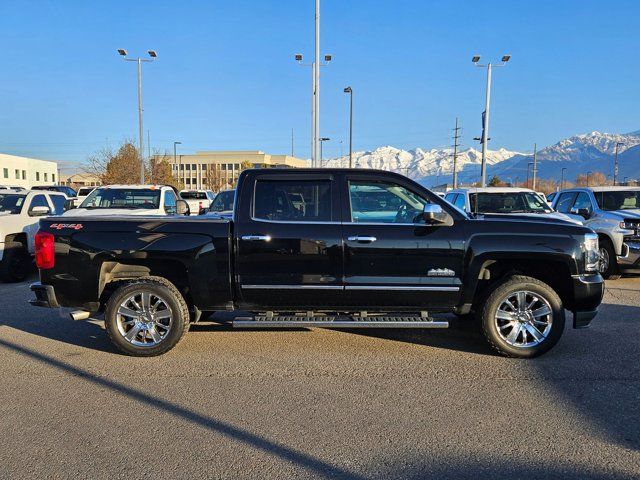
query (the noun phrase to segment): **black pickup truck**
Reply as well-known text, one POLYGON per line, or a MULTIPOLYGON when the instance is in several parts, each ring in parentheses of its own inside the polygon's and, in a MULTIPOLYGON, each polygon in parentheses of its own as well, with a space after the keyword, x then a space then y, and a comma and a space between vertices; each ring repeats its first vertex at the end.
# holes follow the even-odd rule
POLYGON ((72 318, 88 318, 88 312, 104 312, 106 330, 116 347, 129 355, 150 356, 164 353, 176 345, 190 326, 212 312, 237 310, 245 313, 229 316, 234 327, 423 328, 447 328, 447 317, 431 314, 447 312, 478 319, 489 343, 502 354, 514 357, 533 357, 550 349, 564 332, 565 308, 573 312, 573 327, 588 327, 603 296, 603 281, 598 272, 598 238, 590 229, 562 222, 510 215, 475 220, 420 185, 400 175, 382 171, 331 169, 259 169, 243 171, 239 179, 232 220, 208 215, 197 217, 66 217, 41 220, 35 248, 41 281, 31 286, 36 298, 30 303, 43 307, 71 307, 82 310, 71 312, 72 318))

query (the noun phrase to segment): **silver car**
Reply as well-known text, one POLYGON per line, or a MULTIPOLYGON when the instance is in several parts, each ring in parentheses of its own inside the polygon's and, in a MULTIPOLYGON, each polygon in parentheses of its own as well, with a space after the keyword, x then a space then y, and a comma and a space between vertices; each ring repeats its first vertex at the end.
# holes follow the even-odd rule
POLYGON ((601 254, 601 272, 605 278, 619 278, 622 273, 640 273, 640 187, 579 187, 560 191, 553 199, 553 206, 555 210, 580 220, 598 234, 601 254))

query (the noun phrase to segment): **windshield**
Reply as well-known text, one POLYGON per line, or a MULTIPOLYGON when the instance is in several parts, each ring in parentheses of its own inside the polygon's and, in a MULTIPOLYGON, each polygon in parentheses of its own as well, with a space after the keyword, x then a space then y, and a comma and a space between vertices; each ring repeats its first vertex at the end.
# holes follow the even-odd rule
POLYGON ((206 192, 190 191, 180 192, 180 197, 185 200, 193 199, 196 200, 206 200, 207 198, 206 192))
POLYGON ((97 188, 81 203, 80 208, 95 209, 159 209, 160 199, 160 190, 156 189, 131 189, 119 188, 115 189, 109 188, 97 188))
POLYGON ((481 213, 551 213, 552 209, 540 196, 532 192, 481 192, 479 193, 470 193, 469 198, 471 211, 481 213), (476 198, 477 200, 477 209, 476 206, 476 198))
POLYGON ((612 191, 594 192, 595 199, 600 209, 607 211, 636 209, 640 209, 640 191, 632 190, 627 191, 612 191))
POLYGON ((0 194, 0 213, 20 214, 25 200, 26 195, 10 194, 0 194))
POLYGON ((233 210, 234 199, 235 195, 235 191, 231 190, 232 191, 225 191, 221 192, 217 195, 210 208, 210 212, 216 212, 229 211, 233 210))

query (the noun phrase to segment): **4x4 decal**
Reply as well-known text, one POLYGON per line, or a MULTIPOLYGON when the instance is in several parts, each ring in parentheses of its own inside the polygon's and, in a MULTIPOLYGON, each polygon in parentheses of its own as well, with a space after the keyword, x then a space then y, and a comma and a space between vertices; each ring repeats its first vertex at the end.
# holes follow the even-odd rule
POLYGON ((83 228, 83 224, 78 223, 76 224, 68 224, 56 223, 49 226, 51 227, 49 228, 58 230, 67 229, 80 230, 83 228))

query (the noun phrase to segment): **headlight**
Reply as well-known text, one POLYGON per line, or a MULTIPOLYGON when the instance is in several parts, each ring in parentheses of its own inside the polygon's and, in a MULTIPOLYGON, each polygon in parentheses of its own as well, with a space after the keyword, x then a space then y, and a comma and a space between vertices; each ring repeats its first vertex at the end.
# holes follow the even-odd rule
POLYGON ((599 242, 597 234, 593 233, 587 233, 584 238, 583 249, 585 267, 585 271, 590 272, 594 272, 598 271, 600 260, 599 242))

